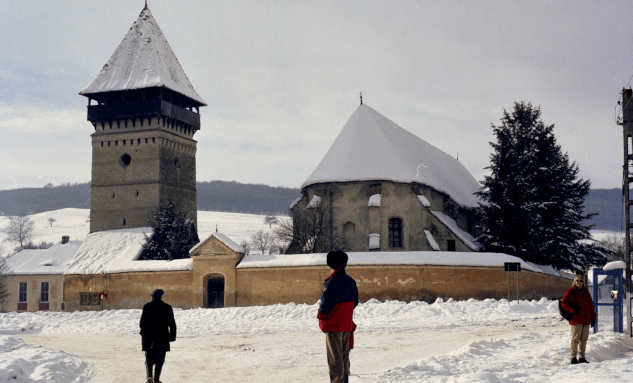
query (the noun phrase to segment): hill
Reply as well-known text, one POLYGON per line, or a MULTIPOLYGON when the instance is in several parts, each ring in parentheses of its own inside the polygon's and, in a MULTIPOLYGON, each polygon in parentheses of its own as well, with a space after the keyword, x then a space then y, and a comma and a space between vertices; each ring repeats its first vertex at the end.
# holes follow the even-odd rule
MULTIPOLYGON (((258 214, 286 215, 289 205, 300 195, 299 189, 278 187, 256 184, 244 184, 233 181, 206 181, 197 183, 198 199, 198 210, 258 214)), ((90 183, 78 183, 74 184, 66 183, 58 186, 48 185, 42 188, 25 188, 0 191, 0 215, 34 214, 66 208, 90 209, 90 183)))
MULTIPOLYGON (((289 206, 301 194, 298 188, 273 187, 259 184, 244 184, 233 181, 204 181, 197 183, 198 199, 198 210, 203 211, 233 212, 238 213, 282 215, 286 214, 289 206)), ((74 184, 66 183, 58 186, 48 185, 42 188, 26 188, 0 191, 0 215, 33 214, 66 208, 90 209, 90 183, 80 183, 74 184)), ((585 213, 595 212, 599 214, 589 222, 595 224, 594 229, 621 231, 623 220, 621 189, 592 189, 585 201, 585 213)))

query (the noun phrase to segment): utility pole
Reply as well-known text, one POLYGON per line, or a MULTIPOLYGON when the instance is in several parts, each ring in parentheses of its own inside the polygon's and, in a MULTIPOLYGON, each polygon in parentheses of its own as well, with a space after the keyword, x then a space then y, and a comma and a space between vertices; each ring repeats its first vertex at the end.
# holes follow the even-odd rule
POLYGON ((619 103, 621 107, 621 115, 617 118, 616 123, 623 126, 623 151, 624 155, 623 174, 623 203, 625 222, 625 259, 626 263, 625 284, 626 293, 631 293, 631 230, 633 227, 630 214, 633 203, 630 196, 630 185, 633 167, 633 90, 623 88, 621 95, 621 100, 619 103))

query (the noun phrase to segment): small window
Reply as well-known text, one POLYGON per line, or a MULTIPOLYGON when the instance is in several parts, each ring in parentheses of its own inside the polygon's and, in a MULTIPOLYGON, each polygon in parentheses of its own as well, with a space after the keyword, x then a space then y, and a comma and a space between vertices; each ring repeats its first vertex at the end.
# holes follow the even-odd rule
POLYGON ((112 198, 115 198, 115 192, 112 192, 112 198))
POLYGON ((49 282, 41 282, 41 291, 40 302, 43 303, 48 302, 49 300, 49 282))
POLYGON ((137 198, 139 196, 139 192, 137 189, 136 194, 137 198))
POLYGON ((148 138, 145 138, 145 142, 147 145, 148 141, 148 138))
POLYGON ((25 282, 20 282, 19 285, 19 295, 18 302, 22 303, 26 303, 27 301, 27 283, 25 282))
POLYGON ((138 145, 142 144, 141 143, 141 139, 138 139, 137 144, 138 145))
POLYGON ((123 219, 122 223, 124 227, 126 224, 126 218, 123 218, 123 219))
POLYGON ((127 145, 126 144, 126 140, 123 140, 123 146, 127 145))
POLYGON ((115 146, 118 146, 118 140, 115 140, 115 146))
POLYGON ((389 247, 394 248, 402 248, 402 220, 398 218, 389 219, 389 247))
POLYGON ((134 141, 132 138, 130 141, 130 145, 133 146, 134 145, 134 141))
POLYGON ((108 140, 108 145, 106 146, 110 147, 111 146, 111 142, 109 141, 108 140))
POLYGON ((153 136, 152 141, 152 143, 155 143, 155 139, 153 136))
POLYGON ((456 244, 455 240, 447 240, 447 251, 454 252, 456 251, 456 244))
POLYGON ((80 292, 80 305, 99 305, 99 296, 98 298, 99 293, 80 292))
POLYGON ((101 142, 101 147, 104 147, 104 142, 101 142))

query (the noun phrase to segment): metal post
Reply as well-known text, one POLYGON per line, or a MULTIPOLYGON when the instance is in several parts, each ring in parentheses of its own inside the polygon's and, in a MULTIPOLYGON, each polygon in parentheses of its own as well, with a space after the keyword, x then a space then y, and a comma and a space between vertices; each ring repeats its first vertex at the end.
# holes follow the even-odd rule
POLYGON ((633 136, 633 90, 623 88, 621 96, 622 116, 622 120, 618 119, 617 123, 623 126, 623 152, 624 156, 623 173, 623 204, 625 220, 625 259, 626 263, 625 284, 626 292, 633 292, 631 288, 631 239, 630 232, 633 227, 630 220, 630 208, 633 203, 630 198, 630 186, 629 188, 630 178, 629 169, 633 160, 633 154, 629 154, 629 150, 633 152, 633 148, 629 148, 629 138, 633 136))
POLYGON ((510 303, 510 288, 509 275, 509 271, 507 271, 508 281, 508 303, 510 303))
POLYGON ((517 279, 517 304, 519 304, 519 273, 520 272, 516 271, 517 279))

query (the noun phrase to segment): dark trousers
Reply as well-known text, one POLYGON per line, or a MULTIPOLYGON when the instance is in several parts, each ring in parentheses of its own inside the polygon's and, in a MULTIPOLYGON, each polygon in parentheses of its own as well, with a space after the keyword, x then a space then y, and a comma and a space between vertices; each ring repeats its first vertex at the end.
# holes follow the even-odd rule
POLYGON ((145 354, 146 361, 147 365, 151 366, 155 365, 160 367, 164 364, 166 353, 165 351, 159 351, 154 350, 150 351, 146 351, 145 354))
POLYGON ((326 340, 327 354, 331 383, 346 383, 346 379, 349 374, 350 365, 349 358, 349 342, 350 332, 331 332, 326 334, 326 340))

